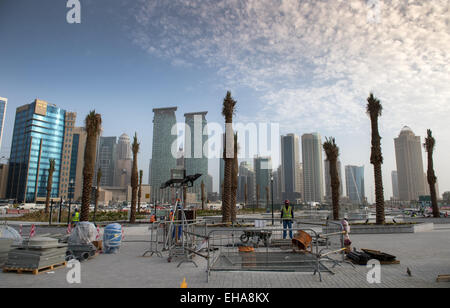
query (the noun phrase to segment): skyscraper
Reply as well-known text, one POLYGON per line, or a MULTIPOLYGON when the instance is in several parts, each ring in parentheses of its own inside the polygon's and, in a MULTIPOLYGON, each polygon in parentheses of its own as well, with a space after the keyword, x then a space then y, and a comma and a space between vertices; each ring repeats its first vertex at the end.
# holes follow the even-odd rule
POLYGON ((209 174, 206 176, 205 191, 206 189, 205 193, 206 195, 212 193, 213 191, 213 176, 209 174))
POLYGON ((274 202, 275 204, 279 204, 282 203, 283 199, 281 177, 281 165, 274 171, 273 172, 273 196, 274 202))
POLYGON ((131 159, 132 157, 131 144, 130 137, 126 134, 124 133, 119 137, 116 150, 117 152, 117 156, 116 156, 118 160, 122 160, 131 159))
POLYGON ((303 170, 304 192, 304 202, 322 202, 324 193, 323 182, 322 148, 321 136, 317 133, 312 133, 302 135, 302 150, 303 170))
POLYGON ((345 166, 346 185, 346 189, 347 195, 352 202, 358 204, 364 204, 365 200, 365 195, 364 172, 364 166, 358 167, 360 166, 345 166))
POLYGON ((152 159, 150 159, 149 162, 149 168, 148 172, 149 170, 148 177, 148 185, 151 185, 151 171, 152 159))
POLYGON ((94 180, 98 170, 100 168, 102 175, 100 181, 100 186, 113 187, 114 185, 116 166, 116 155, 117 137, 100 137, 99 140, 97 150, 97 156, 95 174, 94 180))
MULTIPOLYGON (((325 159, 324 161, 325 179, 325 196, 327 201, 331 200, 332 196, 331 183, 330 170, 329 165, 329 161, 325 159)), ((342 180, 341 163, 339 159, 337 162, 338 175, 340 183, 340 187, 339 192, 340 192, 340 196, 343 196, 343 189, 344 183, 342 180)))
POLYGON ((240 203, 245 201, 245 186, 247 186, 247 203, 253 203, 255 199, 255 174, 250 164, 246 161, 242 161, 239 167, 238 184, 237 199, 240 203))
MULTIPOLYGON (((300 194, 300 198, 303 199, 304 197, 304 193, 303 188, 304 190, 303 177, 303 163, 300 163, 300 161, 297 165, 297 171, 296 175, 297 179, 296 184, 296 192, 297 190, 300 194)), ((281 166, 279 167, 280 171, 279 171, 281 175, 281 166)), ((280 184, 280 191, 281 189, 281 182, 280 184)))
MULTIPOLYGON (((66 172, 69 171, 69 165, 62 165, 63 148, 65 137, 65 120, 66 111, 37 98, 33 103, 16 108, 16 112, 10 157, 7 191, 7 198, 11 199, 15 199, 19 202, 29 202, 44 201, 47 193, 47 182, 50 159, 55 159, 55 167, 51 192, 51 198, 58 198, 60 194, 60 177, 62 171, 66 172)), ((70 133, 67 138, 71 138, 70 133)))
POLYGON ((279 175, 281 179, 282 193, 282 198, 294 202, 296 199, 301 197, 301 193, 298 189, 299 185, 298 184, 299 178, 298 173, 300 172, 299 167, 300 160, 299 143, 299 137, 294 134, 289 134, 285 136, 281 136, 281 175, 279 175))
POLYGON ((425 195, 425 189, 424 172, 422 156, 422 145, 420 136, 416 136, 409 127, 405 126, 401 131, 398 138, 394 139, 395 146, 397 170, 398 172, 398 179, 399 199, 402 201, 407 201, 418 200, 419 196, 425 195))
MULTIPOLYGON (((87 134, 84 127, 75 127, 73 130, 71 159, 69 181, 69 189, 70 187, 70 182, 73 181, 73 200, 77 201, 81 199, 83 187, 83 179, 84 157, 86 144, 87 134)), ((67 199, 71 196, 67 193, 63 198, 67 199)))
POLYGON ((255 186, 259 184, 259 196, 260 196, 259 200, 265 205, 270 200, 271 196, 270 191, 271 187, 271 176, 272 172, 271 159, 270 157, 260 157, 258 156, 254 158, 254 163, 255 177, 256 181, 255 186), (270 189, 269 190, 269 200, 267 200, 267 195, 266 188, 270 189))
POLYGON ((198 202, 201 197, 201 181, 206 185, 208 172, 208 153, 204 153, 204 146, 208 139, 208 135, 206 134, 207 122, 206 118, 207 112, 198 112, 196 113, 185 113, 185 124, 188 129, 185 135, 184 152, 184 162, 186 171, 186 175, 202 174, 202 176, 195 182, 193 187, 189 188, 187 192, 196 194, 198 202))
POLYGON ((60 197, 66 200, 68 199, 69 187, 71 168, 72 149, 73 143, 73 136, 75 125, 76 117, 76 113, 72 112, 65 112, 65 127, 63 148, 61 162, 62 165, 60 177, 60 187, 59 189, 60 193, 60 197))
POLYGON ((391 176, 392 183, 393 195, 394 200, 399 200, 399 196, 398 179, 398 172, 396 171, 392 171, 391 176))
POLYGON ((114 182, 114 186, 119 187, 127 187, 131 182, 132 157, 131 144, 130 137, 126 134, 122 134, 119 138, 116 148, 115 172, 114 177, 115 177, 114 182))
POLYGON ((172 129, 176 124, 176 119, 175 112, 177 111, 177 107, 168 108, 153 109, 154 114, 153 125, 152 157, 151 170, 151 177, 152 197, 153 201, 162 201, 164 196, 166 200, 170 200, 170 192, 162 192, 161 185, 166 182, 171 178, 171 170, 176 168, 177 164, 176 158, 172 153, 172 146, 177 139, 177 135, 172 135, 172 129))
POLYGON ((5 118, 6 114, 7 102, 8 100, 5 98, 0 97, 0 148, 1 150, 3 132, 4 128, 5 118))

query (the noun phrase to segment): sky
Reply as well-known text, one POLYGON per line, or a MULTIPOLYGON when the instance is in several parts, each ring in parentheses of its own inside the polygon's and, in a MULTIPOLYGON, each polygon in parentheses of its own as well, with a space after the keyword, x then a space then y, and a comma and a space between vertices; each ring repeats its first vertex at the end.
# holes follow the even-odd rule
MULTIPOLYGON (((81 24, 69 24, 66 19, 67 9, 65 0, 0 0, 0 96, 9 99, 1 152, 1 156, 9 156, 15 109, 38 98, 78 114, 77 125, 83 125, 83 119, 89 111, 95 109, 103 117, 103 136, 137 135, 141 142, 139 166, 148 177, 148 162, 151 157, 153 108, 178 106, 177 119, 183 123, 185 112, 208 111, 208 122, 224 123, 220 108, 226 91, 230 90, 237 101, 236 123, 279 123, 281 134, 318 132, 324 137, 334 136, 340 149, 342 165, 364 165, 367 197, 373 201, 373 169, 370 163, 370 121, 365 111, 366 99, 372 91, 381 101, 384 110, 379 122, 384 159, 383 174, 386 199, 392 195, 391 171, 396 170, 394 142, 403 126, 408 125, 422 139, 431 128, 436 139, 435 167, 441 192, 450 191, 450 126, 448 120, 450 105, 450 3, 446 0, 421 1, 401 0, 215 0, 81 0, 81 24)), ((214 177, 217 190, 218 164, 210 164, 210 172, 214 177)))

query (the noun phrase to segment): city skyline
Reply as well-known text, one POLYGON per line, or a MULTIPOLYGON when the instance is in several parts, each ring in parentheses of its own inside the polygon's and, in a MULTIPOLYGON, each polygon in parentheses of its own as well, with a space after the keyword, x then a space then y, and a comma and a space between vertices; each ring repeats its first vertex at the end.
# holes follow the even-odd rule
MULTIPOLYGON (((1 154, 9 157, 15 109, 38 98, 77 113, 76 126, 81 126, 86 114, 93 109, 102 114, 104 121, 104 136, 119 136, 124 132, 130 136, 137 132, 141 143, 138 168, 147 172, 152 150, 152 108, 179 105, 179 115, 198 110, 208 110, 208 123, 223 123, 220 103, 229 88, 238 102, 236 120, 243 122, 271 121, 280 123, 280 134, 294 133, 300 136, 311 131, 317 131, 323 136, 334 136, 341 150, 342 165, 365 165, 366 197, 373 202, 373 171, 370 167, 370 121, 363 110, 370 90, 380 99, 384 108, 380 123, 384 159, 383 171, 386 200, 392 196, 391 171, 397 170, 393 140, 403 126, 408 125, 423 139, 428 128, 432 129, 437 141, 435 159, 435 167, 441 192, 450 191, 450 163, 446 158, 446 149, 450 149, 450 129, 445 115, 450 111, 449 90, 450 77, 449 58, 450 36, 444 19, 449 9, 448 2, 436 1, 411 5, 396 1, 381 11, 379 18, 368 20, 368 10, 363 1, 335 2, 298 1, 244 1, 241 8, 233 2, 222 2, 214 8, 211 3, 197 2, 195 11, 183 0, 170 6, 162 1, 125 1, 121 4, 109 2, 107 11, 103 1, 83 1, 82 23, 78 25, 66 24, 66 4, 45 0, 39 3, 5 0, 0 5, 0 37, 7 46, 1 56, 0 96, 8 98, 1 154), (165 27, 170 20, 172 27, 165 27)), ((215 179, 214 190, 218 189, 218 162, 212 162, 209 171, 215 179)))

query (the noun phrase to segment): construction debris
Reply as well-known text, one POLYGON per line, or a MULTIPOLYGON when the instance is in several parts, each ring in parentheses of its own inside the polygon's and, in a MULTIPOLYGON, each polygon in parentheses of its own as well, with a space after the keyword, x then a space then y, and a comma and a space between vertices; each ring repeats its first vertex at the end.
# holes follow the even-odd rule
POLYGON ((439 275, 437 279, 437 282, 450 282, 450 275, 439 275))
POLYGON ((387 262, 385 263, 395 262, 397 257, 383 252, 374 250, 366 249, 362 249, 362 251, 363 251, 371 257, 371 259, 375 259, 381 262, 387 262))
POLYGON ((92 244, 84 244, 82 245, 69 245, 69 246, 66 253, 66 261, 68 261, 72 259, 76 259, 81 262, 89 259, 96 256, 97 248, 92 244))
POLYGON ((364 252, 353 251, 349 253, 348 252, 347 256, 354 264, 363 265, 367 265, 368 262, 371 258, 368 254, 364 252))
POLYGON ((367 265, 369 260, 378 260, 381 265, 387 265, 400 264, 400 261, 396 260, 396 256, 395 256, 379 251, 367 249, 362 249, 361 253, 355 249, 347 254, 347 258, 355 264, 362 265, 367 265))
POLYGON ((4 272, 13 271, 18 273, 25 272, 32 272, 34 275, 46 270, 52 270, 57 266, 62 266, 66 264, 65 260, 67 245, 59 243, 57 239, 45 237, 37 237, 26 240, 25 239, 21 245, 12 245, 13 249, 9 252, 7 261, 4 266, 4 272))
POLYGON ((7 225, 0 225, 0 238, 12 239, 16 245, 20 244, 22 241, 22 236, 13 228, 7 225))
POLYGON ((4 264, 8 258, 8 254, 11 248, 11 246, 13 243, 13 239, 4 238, 0 238, 0 267, 4 265, 4 264))
POLYGON ((68 247, 66 255, 66 262, 72 259, 76 259, 81 262, 93 257, 96 256, 97 248, 91 243, 97 238, 98 232, 94 224, 87 222, 79 222, 76 226, 70 235, 68 239, 68 247))

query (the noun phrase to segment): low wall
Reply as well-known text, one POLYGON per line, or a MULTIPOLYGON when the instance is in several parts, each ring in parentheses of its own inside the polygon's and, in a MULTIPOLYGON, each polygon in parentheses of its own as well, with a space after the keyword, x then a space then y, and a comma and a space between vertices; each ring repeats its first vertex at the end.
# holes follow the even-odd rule
POLYGON ((434 230, 434 223, 417 223, 419 224, 399 225, 351 225, 351 230, 350 234, 388 234, 407 233, 428 232, 434 230))

